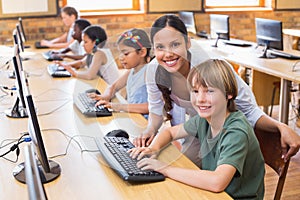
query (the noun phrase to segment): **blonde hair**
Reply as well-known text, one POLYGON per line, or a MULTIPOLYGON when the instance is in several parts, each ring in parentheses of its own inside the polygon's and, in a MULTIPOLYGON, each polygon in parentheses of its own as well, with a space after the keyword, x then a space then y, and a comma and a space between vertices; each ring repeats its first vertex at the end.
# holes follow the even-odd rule
POLYGON ((232 95, 232 99, 228 99, 227 108, 230 112, 236 111, 236 105, 234 101, 238 93, 238 89, 236 79, 232 67, 229 63, 224 60, 220 59, 210 59, 192 68, 189 74, 187 79, 188 83, 188 86, 191 91, 196 86, 211 87, 220 89, 223 93, 227 100, 228 95, 232 95))

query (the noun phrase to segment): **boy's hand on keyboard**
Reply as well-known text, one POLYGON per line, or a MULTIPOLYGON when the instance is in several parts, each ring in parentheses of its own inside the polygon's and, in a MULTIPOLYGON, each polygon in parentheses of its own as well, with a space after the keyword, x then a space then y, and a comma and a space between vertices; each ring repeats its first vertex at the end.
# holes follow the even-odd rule
POLYGON ((108 108, 112 108, 112 107, 111 103, 105 100, 100 100, 94 105, 97 106, 104 105, 104 107, 108 108))
POLYGON ((152 158, 156 158, 157 156, 157 152, 155 151, 150 147, 136 147, 138 148, 133 148, 129 150, 128 149, 128 153, 130 153, 130 156, 134 159, 140 160, 146 156, 150 156, 152 158))
POLYGON ((166 173, 168 166, 167 164, 156 159, 152 158, 143 158, 143 159, 137 162, 137 167, 141 169, 142 170, 153 170, 158 172, 166 176, 166 173))

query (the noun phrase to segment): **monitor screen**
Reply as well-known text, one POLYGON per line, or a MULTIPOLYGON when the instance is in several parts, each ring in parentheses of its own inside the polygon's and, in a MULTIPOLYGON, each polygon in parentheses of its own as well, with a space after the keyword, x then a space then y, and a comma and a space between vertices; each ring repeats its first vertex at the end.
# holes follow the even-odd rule
POLYGON ((186 27, 188 32, 190 32, 194 34, 196 34, 196 27, 194 17, 194 13, 189 11, 180 11, 179 13, 178 11, 179 17, 182 20, 186 27))
POLYGON ((215 38, 216 40, 216 42, 214 46, 217 47, 217 43, 219 39, 229 40, 230 38, 230 31, 229 20, 229 16, 227 15, 214 14, 210 14, 210 32, 211 38, 215 38))
POLYGON ((18 51, 18 47, 16 44, 14 47, 14 55, 12 59, 14 67, 14 72, 16 80, 16 86, 18 93, 18 98, 17 96, 16 101, 14 104, 12 108, 5 111, 6 116, 13 118, 23 118, 28 117, 27 111, 26 108, 25 98, 23 88, 24 88, 22 80, 22 75, 23 71, 22 64, 18 51))
POLYGON ((255 18, 256 34, 257 44, 260 45, 264 45, 268 44, 269 46, 269 48, 273 48, 279 50, 283 50, 283 45, 282 26, 282 22, 280 21, 267 19, 259 18, 255 18))
POLYGON ((46 200, 48 199, 46 194, 45 189, 40 176, 37 163, 34 152, 34 149, 31 143, 30 145, 26 145, 24 148, 25 166, 25 172, 26 182, 29 199, 33 199, 46 200))
POLYGON ((282 26, 282 22, 280 21, 268 19, 260 18, 255 18, 256 36, 256 40, 259 47, 261 45, 265 47, 263 53, 266 55, 261 55, 265 58, 269 57, 268 56, 267 53, 267 49, 272 49, 283 50, 283 45, 282 26))

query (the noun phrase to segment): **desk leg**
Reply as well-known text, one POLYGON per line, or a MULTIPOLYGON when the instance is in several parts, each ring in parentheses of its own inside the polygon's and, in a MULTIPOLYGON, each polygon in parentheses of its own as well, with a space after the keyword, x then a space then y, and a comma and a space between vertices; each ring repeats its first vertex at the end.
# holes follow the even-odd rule
POLYGON ((291 81, 285 80, 286 79, 281 79, 280 94, 280 103, 279 120, 282 122, 286 124, 288 124, 289 113, 289 109, 290 93, 290 89, 291 81))

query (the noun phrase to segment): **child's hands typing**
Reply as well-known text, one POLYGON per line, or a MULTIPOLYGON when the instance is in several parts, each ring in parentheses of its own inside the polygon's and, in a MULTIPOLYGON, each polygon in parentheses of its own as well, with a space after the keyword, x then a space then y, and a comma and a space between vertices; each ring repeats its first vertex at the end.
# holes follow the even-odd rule
POLYGON ((155 151, 150 147, 135 147, 137 148, 133 148, 128 151, 129 154, 130 152, 130 156, 135 159, 140 160, 146 156, 148 157, 155 158, 157 157, 157 151, 155 151))

